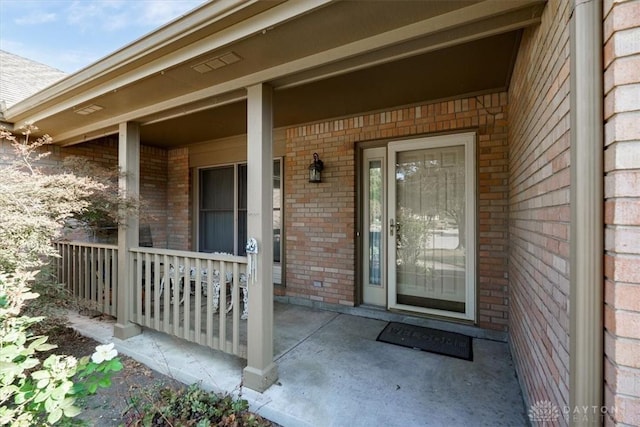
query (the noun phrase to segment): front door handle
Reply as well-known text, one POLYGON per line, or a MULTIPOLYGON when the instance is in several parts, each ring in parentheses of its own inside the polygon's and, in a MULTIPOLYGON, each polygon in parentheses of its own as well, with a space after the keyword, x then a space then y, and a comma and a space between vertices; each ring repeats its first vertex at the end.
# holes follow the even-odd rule
POLYGON ((390 223, 389 232, 390 236, 394 236, 395 224, 395 222, 393 218, 390 219, 390 223))

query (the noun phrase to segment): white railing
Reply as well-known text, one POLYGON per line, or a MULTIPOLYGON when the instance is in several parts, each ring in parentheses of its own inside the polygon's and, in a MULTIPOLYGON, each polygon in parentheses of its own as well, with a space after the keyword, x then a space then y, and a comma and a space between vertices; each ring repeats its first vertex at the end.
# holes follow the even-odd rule
POLYGON ((247 258, 224 254, 212 254, 140 247, 131 249, 130 265, 131 275, 129 282, 134 285, 129 289, 131 305, 131 320, 135 323, 231 354, 246 357, 246 325, 248 293, 246 275, 247 258))
POLYGON ((82 306, 93 309, 112 316, 116 316, 118 265, 118 250, 116 245, 99 244, 80 242, 56 242, 55 244, 60 255, 57 261, 57 269, 58 281, 65 284, 70 293, 75 297, 82 306))

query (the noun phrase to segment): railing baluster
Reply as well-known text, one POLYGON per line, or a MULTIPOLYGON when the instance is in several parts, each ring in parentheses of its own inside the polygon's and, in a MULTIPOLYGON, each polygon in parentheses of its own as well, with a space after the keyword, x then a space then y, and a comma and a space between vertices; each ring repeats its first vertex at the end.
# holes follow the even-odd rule
POLYGON ((153 254, 152 273, 152 278, 153 286, 152 284, 153 294, 153 306, 154 330, 160 330, 160 271, 159 254, 153 254))
POLYGON ((183 338, 187 340, 193 340, 190 338, 191 328, 191 259, 185 256, 184 261, 184 285, 183 289, 184 303, 183 301, 184 309, 184 317, 183 338))
POLYGON ((104 249, 98 248, 97 251, 97 271, 95 275, 97 283, 97 302, 98 310, 104 313, 106 308, 105 300, 104 271, 104 249))
POLYGON ((214 264, 213 260, 209 259, 207 261, 207 280, 206 287, 207 291, 206 296, 206 339, 205 344, 210 347, 214 346, 213 345, 213 318, 214 314, 213 309, 214 291, 213 287, 214 273, 214 264))
POLYGON ((202 321, 202 276, 201 259, 196 257, 195 262, 195 273, 194 277, 195 281, 194 288, 194 322, 193 326, 194 334, 194 340, 197 344, 201 344, 202 328, 201 319, 202 321))
POLYGON ((88 270, 89 278, 90 298, 91 306, 97 310, 99 310, 97 288, 97 276, 96 265, 95 263, 97 258, 95 252, 96 252, 94 247, 90 247, 92 248, 88 248, 88 270))
POLYGON ((143 276, 142 272, 143 262, 141 258, 139 253, 135 253, 135 255, 132 259, 135 268, 134 270, 134 276, 132 279, 131 283, 134 290, 133 301, 132 305, 136 316, 135 318, 139 324, 144 324, 143 311, 143 295, 142 280, 143 276))
POLYGON ((239 264, 235 263, 233 265, 233 273, 232 296, 233 309, 232 314, 233 318, 232 323, 233 332, 232 347, 232 354, 239 355, 239 342, 240 320, 241 304, 239 296, 239 289, 240 277, 239 264))
POLYGON ((164 332, 171 333, 171 299, 170 272, 169 259, 166 253, 163 257, 163 273, 164 281, 162 293, 163 293, 163 312, 164 332))
POLYGON ((112 305, 112 288, 111 284, 112 254, 112 249, 104 248, 103 273, 103 289, 104 307, 103 312, 106 313, 111 314, 112 305))
POLYGON ((112 305, 112 315, 117 316, 118 287, 118 278, 119 272, 118 257, 118 253, 117 249, 113 249, 112 256, 111 260, 113 268, 113 273, 111 277, 111 283, 112 305))
POLYGON ((85 247, 81 247, 81 268, 83 280, 83 297, 86 305, 90 305, 91 301, 91 287, 89 271, 89 248, 85 247))
POLYGON ((78 276, 79 272, 78 271, 79 258, 78 249, 77 245, 74 245, 72 250, 73 256, 73 275, 72 279, 74 295, 78 298, 80 298, 80 292, 78 276))
POLYGON ((173 256, 172 258, 173 273, 173 277, 170 277, 170 286, 173 298, 172 304, 173 316, 173 334, 179 337, 180 319, 180 276, 178 260, 177 256, 173 256))
POLYGON ((144 269, 144 289, 143 293, 144 297, 143 308, 145 315, 145 326, 150 327, 152 318, 151 296, 153 291, 152 280, 151 271, 152 273, 151 261, 150 263, 151 258, 149 253, 144 253, 144 260, 142 266, 144 269))
POLYGON ((222 351, 226 351, 227 337, 227 324, 226 320, 227 296, 226 286, 227 267, 226 262, 220 261, 219 266, 219 299, 218 303, 219 333, 219 347, 222 351))

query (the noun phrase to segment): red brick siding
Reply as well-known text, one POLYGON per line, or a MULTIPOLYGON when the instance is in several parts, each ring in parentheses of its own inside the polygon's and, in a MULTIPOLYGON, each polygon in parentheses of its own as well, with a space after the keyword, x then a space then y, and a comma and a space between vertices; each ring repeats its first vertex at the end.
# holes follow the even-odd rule
POLYGON ((479 325, 487 329, 506 330, 508 321, 508 281, 505 277, 507 270, 507 210, 508 190, 507 93, 495 93, 488 95, 433 103, 318 123, 288 129, 286 134, 285 189, 286 257, 286 294, 324 302, 351 305, 356 304, 355 258, 356 180, 355 150, 357 142, 426 135, 442 132, 457 132, 476 131, 478 139, 478 229, 479 248, 478 261, 479 325), (308 183, 308 167, 315 151, 326 164, 321 185, 308 183), (315 280, 324 281, 324 287, 315 289, 311 283, 315 280))
POLYGON ((140 173, 140 190, 142 205, 141 225, 148 224, 151 228, 151 235, 154 247, 163 248, 167 248, 167 183, 168 179, 167 156, 167 150, 161 148, 146 146, 141 146, 140 173))
POLYGON ((539 401, 549 401, 561 408, 569 404, 569 302, 570 152, 570 94, 569 22, 572 1, 552 0, 546 5, 540 25, 524 31, 509 90, 510 125, 509 130, 510 153, 509 158, 509 230, 510 234, 509 273, 511 290, 510 321, 510 341, 516 367, 527 403, 531 405, 539 401))
POLYGON ((604 39, 605 145, 605 312, 605 406, 614 408, 605 424, 610 425, 640 425, 640 48, 637 42, 640 38, 640 2, 636 1, 605 2, 604 17, 604 39))
POLYGON ((167 169, 168 171, 167 184, 168 188, 167 195, 167 208, 166 212, 168 236, 168 248, 182 250, 191 250, 191 232, 190 199, 189 153, 188 148, 181 148, 168 151, 167 169))

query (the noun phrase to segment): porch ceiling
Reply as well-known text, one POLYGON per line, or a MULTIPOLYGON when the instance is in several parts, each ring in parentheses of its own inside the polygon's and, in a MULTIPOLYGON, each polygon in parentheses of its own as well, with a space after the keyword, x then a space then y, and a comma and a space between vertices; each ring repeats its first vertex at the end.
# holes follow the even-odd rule
POLYGON ((34 121, 60 144, 72 144, 117 132, 118 122, 140 121, 143 143, 161 146, 183 145, 244 133, 246 128, 245 86, 267 81, 275 87, 274 118, 276 127, 284 126, 427 100, 507 88, 521 29, 538 21, 545 2, 538 0, 500 0, 375 2, 307 0, 263 2, 224 0, 203 7, 8 110, 4 117, 18 125, 25 121, 34 121), (93 104, 103 109, 83 116, 75 112, 93 104), (221 58, 230 64, 201 73, 203 63, 215 67, 222 65, 221 58), (240 59, 234 62, 224 55, 232 51, 240 59))

